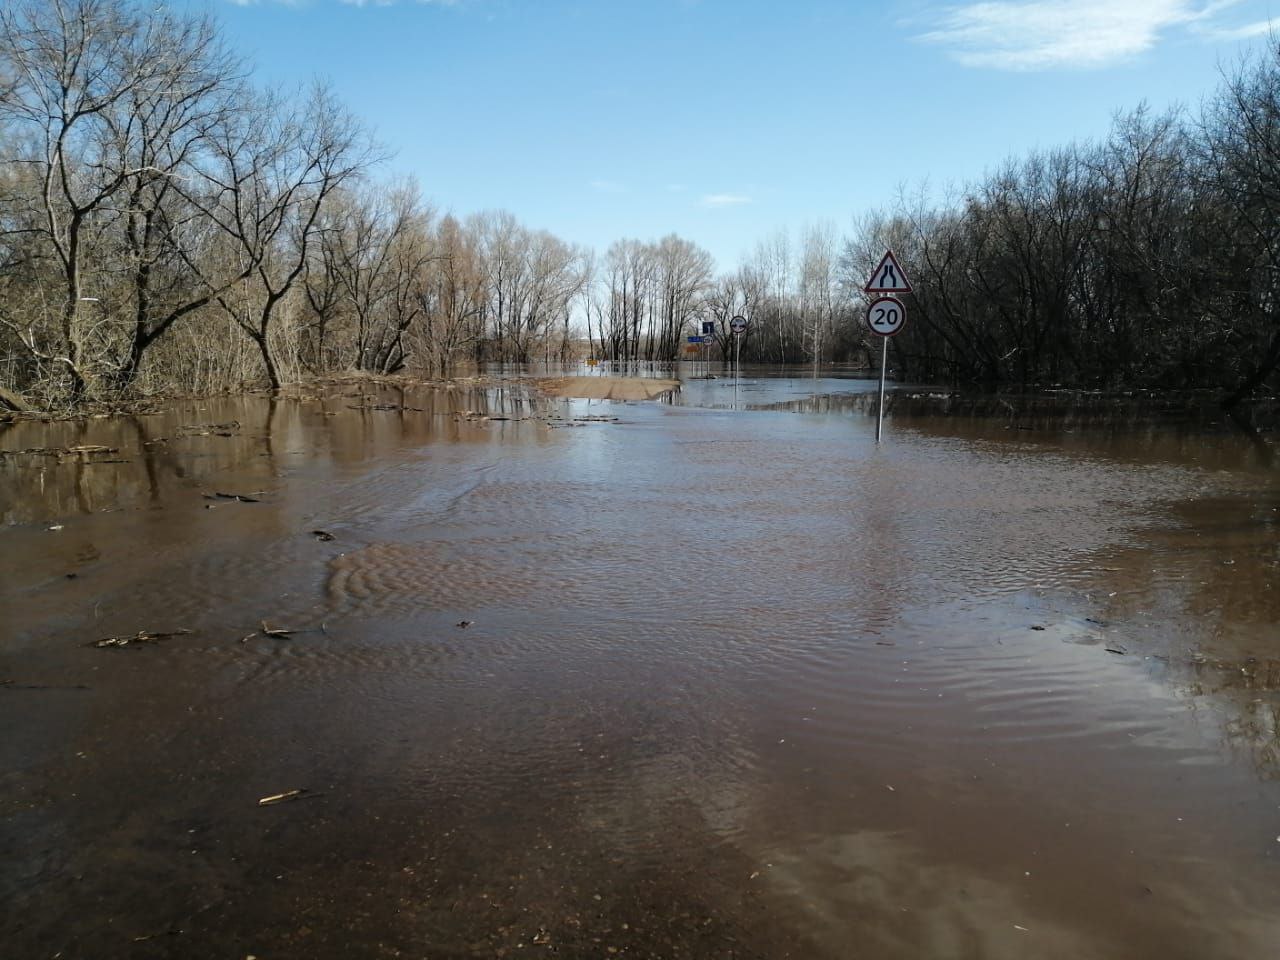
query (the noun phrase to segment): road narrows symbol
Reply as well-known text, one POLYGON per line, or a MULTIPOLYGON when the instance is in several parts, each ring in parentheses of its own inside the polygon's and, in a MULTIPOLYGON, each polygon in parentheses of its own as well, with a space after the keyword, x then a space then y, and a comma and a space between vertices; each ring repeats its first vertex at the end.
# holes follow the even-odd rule
POLYGON ((887 250, 884 256, 872 273, 870 279, 863 290, 868 293, 891 294, 912 292, 912 288, 895 256, 891 250, 887 250))

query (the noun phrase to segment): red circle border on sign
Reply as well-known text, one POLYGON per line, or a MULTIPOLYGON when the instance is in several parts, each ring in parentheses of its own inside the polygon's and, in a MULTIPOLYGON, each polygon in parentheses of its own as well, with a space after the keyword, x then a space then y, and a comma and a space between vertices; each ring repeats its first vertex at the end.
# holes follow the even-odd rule
POLYGON ((868 305, 866 316, 866 325, 873 334, 883 337, 895 336, 905 328, 906 322, 906 313, 905 306, 898 297, 886 295, 877 298, 868 305), (897 329, 888 333, 884 333, 874 328, 871 323, 872 310, 879 304, 888 302, 894 305, 901 311, 902 322, 897 329))

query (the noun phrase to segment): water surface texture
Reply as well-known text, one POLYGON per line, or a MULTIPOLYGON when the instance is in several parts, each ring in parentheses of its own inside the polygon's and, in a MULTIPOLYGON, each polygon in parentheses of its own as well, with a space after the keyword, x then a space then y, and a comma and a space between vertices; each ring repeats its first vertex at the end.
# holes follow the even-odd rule
POLYGON ((540 400, 519 388, 440 390, 350 386, 308 396, 182 402, 148 417, 12 426, 0 433, 0 951, 11 958, 284 957, 1203 958, 1272 956, 1280 937, 1280 492, 1268 442, 1200 424, 1113 417, 950 415, 900 401, 877 447, 870 381, 751 377, 688 381, 674 403, 540 400))

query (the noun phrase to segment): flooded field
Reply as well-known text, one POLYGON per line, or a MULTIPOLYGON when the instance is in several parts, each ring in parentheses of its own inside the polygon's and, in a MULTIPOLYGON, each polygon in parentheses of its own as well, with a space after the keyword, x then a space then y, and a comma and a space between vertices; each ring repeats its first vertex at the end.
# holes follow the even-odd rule
POLYGON ((0 427, 0 951, 5 958, 652 957, 813 958, 1222 958, 1271 956, 1280 940, 1280 486, 1269 440, 1199 423, 950 410, 899 397, 877 447, 871 381, 751 377, 687 381, 672 403, 539 399, 523 389, 341 387, 319 396, 188 401, 144 417, 0 427))

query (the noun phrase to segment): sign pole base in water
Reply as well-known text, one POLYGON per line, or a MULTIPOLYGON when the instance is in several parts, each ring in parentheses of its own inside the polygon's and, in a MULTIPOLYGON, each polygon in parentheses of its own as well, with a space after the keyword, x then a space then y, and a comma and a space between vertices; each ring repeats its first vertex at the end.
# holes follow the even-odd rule
POLYGON ((871 332, 882 337, 882 354, 876 432, 876 443, 881 441, 885 393, 885 370, 887 359, 887 338, 898 333, 905 324, 906 314, 905 308, 895 295, 912 292, 912 287, 892 250, 888 248, 864 288, 864 292, 878 296, 869 304, 867 319, 871 332))
POLYGON ((879 392, 876 432, 876 442, 879 443, 881 439, 885 398, 887 350, 888 337, 882 337, 882 356, 880 369, 879 392))

